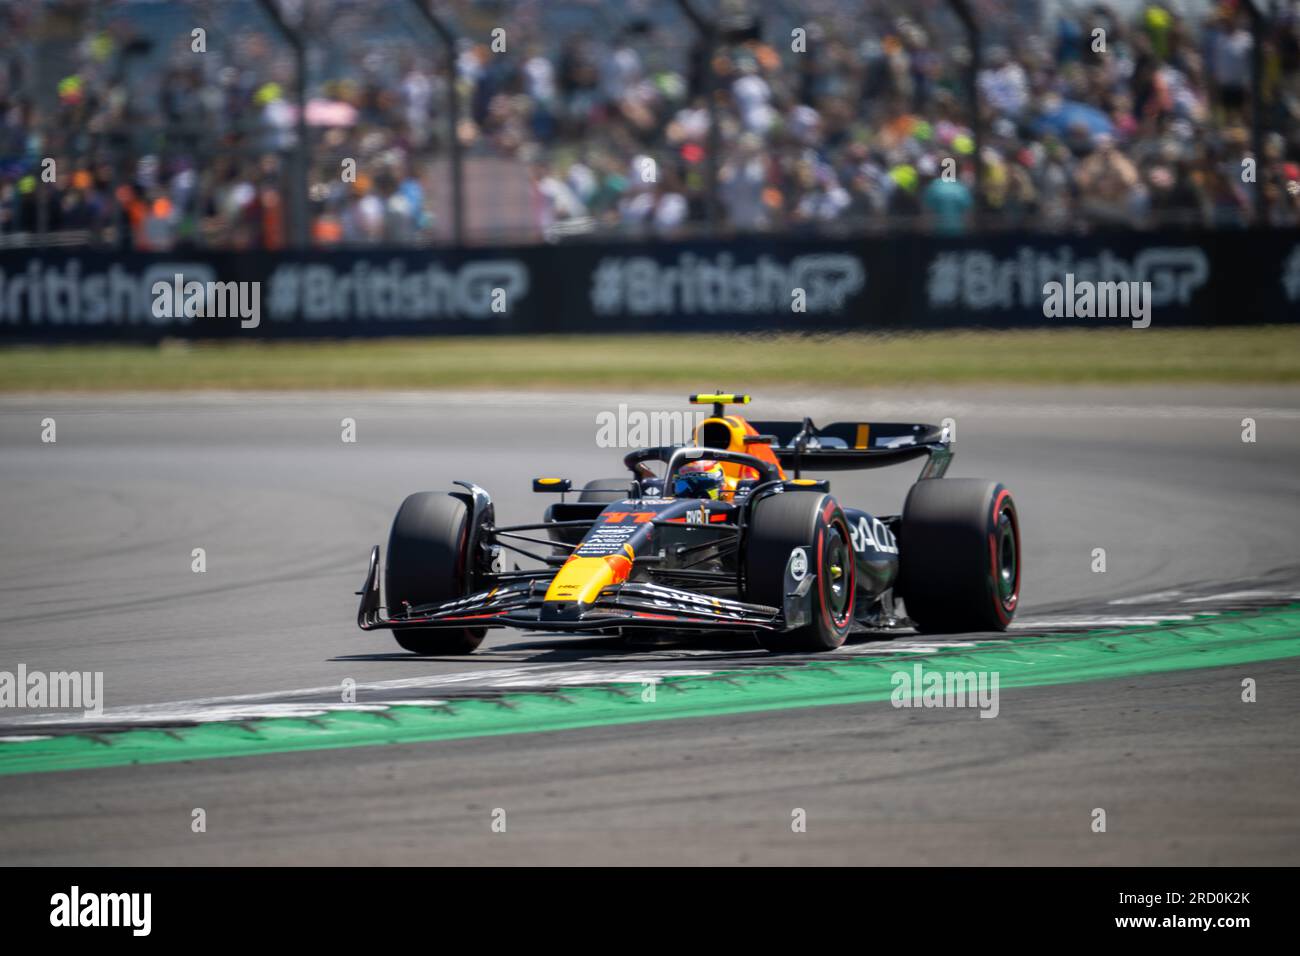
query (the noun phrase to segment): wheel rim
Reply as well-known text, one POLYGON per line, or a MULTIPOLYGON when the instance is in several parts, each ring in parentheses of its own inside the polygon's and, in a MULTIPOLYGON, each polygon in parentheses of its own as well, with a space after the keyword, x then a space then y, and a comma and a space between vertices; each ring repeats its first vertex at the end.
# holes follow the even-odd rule
POLYGON ((852 556, 847 549, 843 535, 839 526, 835 525, 828 531, 825 555, 826 604, 833 620, 838 624, 843 621, 852 596, 852 591, 854 584, 853 575, 852 556))
POLYGON ((998 513, 996 536, 997 578, 998 598, 1003 607, 1009 611, 1015 607, 1018 596, 1019 566, 1018 561, 1018 537, 1014 515, 1009 507, 1004 506, 998 513))

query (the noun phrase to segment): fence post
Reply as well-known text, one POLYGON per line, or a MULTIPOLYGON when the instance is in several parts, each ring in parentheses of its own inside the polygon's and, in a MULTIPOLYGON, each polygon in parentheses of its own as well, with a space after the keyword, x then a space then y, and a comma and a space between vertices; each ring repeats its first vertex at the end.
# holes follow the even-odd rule
POLYGON ((978 78, 982 61, 980 34, 978 24, 966 0, 947 0, 964 27, 970 52, 970 63, 967 84, 968 108, 970 112, 975 168, 975 201, 973 205, 973 219, 977 228, 984 220, 984 175, 982 157, 982 146, 983 140, 978 87, 978 78))
POLYGON ((1243 5, 1249 14, 1252 36, 1251 59, 1251 130, 1252 146, 1256 167, 1256 179, 1253 194, 1253 209, 1257 226, 1266 222, 1269 206, 1263 179, 1263 147, 1262 50, 1265 22, 1264 15, 1256 0, 1245 0, 1243 5))
POLYGON ((718 167, 721 148, 721 138, 716 105, 716 76, 712 60, 717 49, 718 29, 716 22, 705 19, 695 8, 690 0, 677 0, 678 5, 692 24, 704 45, 704 61, 705 65, 704 88, 709 124, 706 152, 706 206, 709 225, 715 235, 720 222, 718 183, 718 167))
POLYGON ((296 146, 292 173, 290 177, 290 202, 292 229, 292 244, 301 250, 310 247, 309 208, 308 204, 309 150, 306 116, 306 45, 304 40, 283 18, 274 0, 258 0, 261 6, 280 34, 293 49, 296 63, 295 96, 297 101, 296 146))
POLYGON ((464 187, 462 150, 458 134, 459 94, 457 87, 457 37, 445 21, 433 12, 427 0, 409 0, 443 43, 447 57, 447 129, 451 175, 453 225, 452 232, 454 241, 457 246, 464 245, 464 187))

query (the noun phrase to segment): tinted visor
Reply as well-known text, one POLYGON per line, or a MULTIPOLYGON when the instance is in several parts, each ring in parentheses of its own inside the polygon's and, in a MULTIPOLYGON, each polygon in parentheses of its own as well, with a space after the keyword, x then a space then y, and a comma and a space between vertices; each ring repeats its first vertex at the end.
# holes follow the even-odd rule
POLYGON ((700 497, 707 494, 720 486, 716 474, 702 473, 689 473, 687 474, 679 474, 674 480, 674 495, 678 497, 700 497))

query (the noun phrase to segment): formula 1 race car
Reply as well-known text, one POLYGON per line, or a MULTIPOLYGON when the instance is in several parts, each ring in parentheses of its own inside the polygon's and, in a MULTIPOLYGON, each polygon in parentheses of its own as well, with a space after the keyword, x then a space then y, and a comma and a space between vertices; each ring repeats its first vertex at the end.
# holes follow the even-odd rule
POLYGON ((536 478, 532 490, 560 495, 537 524, 497 525, 489 493, 469 482, 455 481, 461 491, 414 493, 403 502, 392 525, 383 572, 386 605, 380 595, 380 547, 373 547, 357 618, 362 630, 391 629, 400 647, 419 654, 470 653, 492 626, 576 633, 630 634, 637 628, 676 632, 734 632, 754 635, 770 651, 823 651, 840 647, 853 627, 890 628, 911 624, 924 633, 1005 630, 1015 613, 1021 582, 1018 514, 1010 492, 996 481, 942 478, 954 454, 948 428, 923 424, 875 423, 750 422, 726 412, 725 405, 749 403, 745 395, 702 394, 689 399, 714 408, 695 428, 693 446, 642 447, 625 455, 628 477, 593 480, 570 502, 568 478, 536 478), (827 482, 801 473, 873 468, 923 458, 925 463, 899 514, 879 516, 839 504, 827 482), (520 569, 507 562, 508 553, 525 556, 540 567, 520 569))

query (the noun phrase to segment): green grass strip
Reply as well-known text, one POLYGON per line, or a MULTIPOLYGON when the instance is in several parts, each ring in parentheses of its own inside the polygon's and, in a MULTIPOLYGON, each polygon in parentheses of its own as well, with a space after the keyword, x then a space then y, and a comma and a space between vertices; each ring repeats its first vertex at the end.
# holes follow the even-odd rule
MULTIPOLYGON (((926 672, 998 673, 1000 689, 1069 683, 1300 656, 1300 604, 1280 609, 1226 615, 1177 624, 1002 640, 922 655, 879 655, 798 665, 772 665, 702 677, 667 678, 657 686, 653 701, 646 701, 638 685, 575 687, 556 692, 519 692, 492 699, 455 699, 442 706, 395 706, 383 712, 332 712, 313 718, 269 718, 239 723, 215 723, 165 730, 139 728, 92 735, 64 735, 41 740, 0 743, 0 775, 94 768, 527 733, 774 710, 890 700, 895 686, 892 675, 921 663, 926 672)), ((1014 707, 1003 699, 1002 713, 1014 707)))
POLYGON ((1300 382, 1300 325, 1162 329, 1122 328, 819 334, 557 335, 288 342, 168 342, 161 345, 79 345, 0 347, 0 391, 238 390, 535 389, 625 389, 628 382, 654 382, 656 388, 695 390, 717 378, 719 356, 725 357, 729 381, 758 386, 878 387, 917 384, 1152 384, 1199 383, 1284 384, 1300 382))

